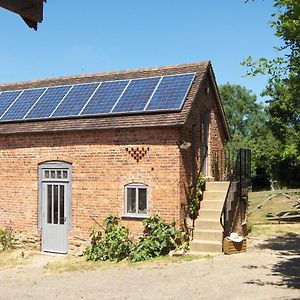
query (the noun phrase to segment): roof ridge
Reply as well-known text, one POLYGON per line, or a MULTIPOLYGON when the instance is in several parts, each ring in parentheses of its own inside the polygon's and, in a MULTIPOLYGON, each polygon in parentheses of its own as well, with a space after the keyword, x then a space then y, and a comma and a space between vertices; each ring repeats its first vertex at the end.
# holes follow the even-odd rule
POLYGON ((36 84, 46 82, 55 82, 61 80, 65 80, 88 79, 92 79, 93 77, 121 75, 133 74, 137 73, 148 72, 155 72, 173 70, 184 68, 195 67, 207 67, 211 64, 210 61, 200 61, 202 62, 197 62, 185 64, 180 64, 160 66, 151 67, 147 67, 132 69, 121 70, 102 72, 75 75, 46 78, 34 80, 4 83, 0 83, 0 88, 13 86, 18 85, 25 85, 36 84))

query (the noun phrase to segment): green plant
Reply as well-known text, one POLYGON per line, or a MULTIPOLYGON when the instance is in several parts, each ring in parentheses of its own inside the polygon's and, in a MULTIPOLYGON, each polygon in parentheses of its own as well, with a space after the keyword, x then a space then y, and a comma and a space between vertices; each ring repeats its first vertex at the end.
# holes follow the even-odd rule
POLYGON ((96 261, 99 260, 106 261, 104 260, 116 261, 120 261, 126 258, 129 254, 131 250, 132 244, 131 240, 129 239, 128 230, 126 227, 119 225, 119 218, 111 215, 104 220, 105 233, 103 236, 94 226, 91 230, 91 245, 86 248, 85 253, 87 260, 92 260, 96 261))
POLYGON ((8 250, 13 248, 13 232, 11 228, 1 228, 0 226, 0 245, 2 246, 2 250, 8 250))
POLYGON ((180 250, 184 250, 185 252, 189 250, 189 241, 186 241, 182 243, 179 247, 180 250))
POLYGON ((199 209, 200 209, 200 203, 202 199, 202 195, 205 188, 205 183, 204 176, 200 173, 197 178, 196 181, 195 185, 192 190, 192 191, 187 190, 188 207, 188 211, 190 218, 194 220, 195 219, 197 218, 199 209))
POLYGON ((170 250, 177 248, 177 242, 181 234, 175 227, 175 222, 168 223, 163 220, 160 216, 154 215, 147 219, 143 222, 145 226, 144 236, 140 238, 138 243, 134 245, 129 257, 130 261, 134 262, 146 260, 162 255, 168 254, 170 250))

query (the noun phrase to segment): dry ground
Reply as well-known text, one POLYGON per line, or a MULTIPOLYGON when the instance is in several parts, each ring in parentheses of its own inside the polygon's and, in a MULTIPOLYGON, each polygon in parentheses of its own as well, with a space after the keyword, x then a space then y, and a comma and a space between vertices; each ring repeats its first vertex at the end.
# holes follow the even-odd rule
POLYGON ((4 263, 7 259, 1 260, 4 256, 0 254, 0 299, 143 299, 285 299, 300 299, 300 226, 290 227, 284 230, 282 225, 278 236, 278 229, 272 228, 272 236, 259 235, 265 233, 268 229, 258 230, 255 237, 250 237, 250 246, 247 253, 238 254, 227 256, 223 255, 207 258, 177 260, 161 259, 149 263, 129 264, 125 263, 117 264, 106 263, 100 264, 86 263, 81 259, 67 258, 60 256, 25 253, 25 259, 20 258, 20 252, 6 255, 15 257, 8 263, 4 263))

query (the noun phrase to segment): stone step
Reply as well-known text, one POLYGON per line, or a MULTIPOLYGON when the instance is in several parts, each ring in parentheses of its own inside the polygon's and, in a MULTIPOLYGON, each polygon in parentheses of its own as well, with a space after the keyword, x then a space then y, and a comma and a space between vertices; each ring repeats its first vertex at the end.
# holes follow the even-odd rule
POLYGON ((206 182, 206 189, 203 196, 204 196, 199 213, 199 217, 195 220, 195 228, 193 234, 193 240, 190 244, 190 250, 189 255, 206 255, 211 253, 218 254, 222 253, 222 249, 223 229, 220 223, 220 215, 222 210, 229 185, 229 182, 206 182))
POLYGON ((212 200, 206 201, 208 200, 203 200, 201 201, 201 205, 200 212, 203 209, 210 209, 219 210, 221 212, 222 209, 224 204, 224 200, 220 201, 222 200, 212 200))
POLYGON ((223 232, 220 230, 202 229, 195 229, 193 233, 193 236, 195 240, 199 240, 216 241, 222 241, 223 236, 223 232))
POLYGON ((225 181, 219 181, 221 182, 214 181, 216 182, 206 182, 206 190, 218 190, 227 191, 229 186, 229 182, 225 181))
POLYGON ((193 252, 214 252, 221 253, 222 251, 222 242, 211 241, 201 240, 194 240, 190 242, 190 251, 193 252))
POLYGON ((225 198, 227 193, 227 189, 226 191, 216 190, 218 191, 212 190, 206 190, 204 193, 203 200, 207 201, 216 200, 220 200, 224 201, 225 198))
POLYGON ((189 250, 186 254, 190 256, 194 256, 209 257, 213 257, 215 256, 223 254, 220 252, 211 252, 207 251, 209 252, 201 251, 193 251, 189 250))
POLYGON ((195 220, 195 228, 197 228, 197 230, 207 229, 210 230, 220 230, 222 231, 223 229, 221 225, 219 220, 216 220, 204 219, 199 218, 195 220))
POLYGON ((199 212, 199 218, 208 219, 213 219, 218 220, 220 218, 221 210, 219 209, 210 209, 201 207, 200 211, 199 212))

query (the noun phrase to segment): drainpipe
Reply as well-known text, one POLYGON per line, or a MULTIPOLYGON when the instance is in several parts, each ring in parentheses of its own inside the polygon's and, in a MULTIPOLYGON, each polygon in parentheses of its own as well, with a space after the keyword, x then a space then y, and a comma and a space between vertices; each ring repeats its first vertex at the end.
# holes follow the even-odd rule
POLYGON ((191 144, 192 158, 191 162, 192 174, 192 186, 194 187, 196 183, 196 167, 195 169, 196 164, 195 159, 196 161, 196 155, 195 138, 196 126, 195 122, 192 126, 191 139, 191 144))

